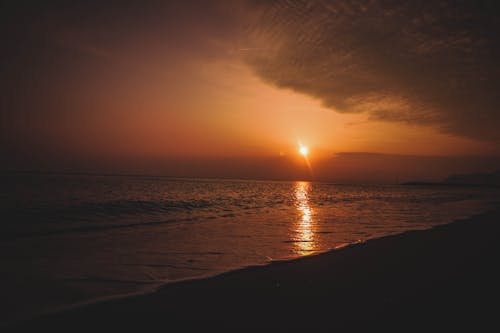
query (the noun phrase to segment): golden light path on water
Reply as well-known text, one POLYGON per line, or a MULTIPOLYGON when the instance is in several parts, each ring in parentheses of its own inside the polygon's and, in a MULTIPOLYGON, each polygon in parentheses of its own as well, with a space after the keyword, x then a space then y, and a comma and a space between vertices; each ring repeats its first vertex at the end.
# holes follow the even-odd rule
POLYGON ((309 193, 311 189, 311 184, 308 182, 297 182, 295 185, 295 205, 299 213, 299 217, 294 226, 294 251, 301 256, 312 254, 316 249, 313 216, 313 211, 309 204, 309 193))

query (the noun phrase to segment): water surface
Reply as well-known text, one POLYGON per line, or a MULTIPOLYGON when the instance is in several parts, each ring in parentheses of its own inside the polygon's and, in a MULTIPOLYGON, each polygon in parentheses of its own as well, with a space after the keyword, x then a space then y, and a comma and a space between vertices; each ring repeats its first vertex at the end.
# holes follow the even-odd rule
POLYGON ((478 213, 497 203, 500 197, 498 189, 425 186, 406 186, 344 185, 316 182, 289 182, 183 179, 152 177, 50 175, 17 175, 4 178, 1 199, 6 218, 2 219, 2 233, 0 239, 1 273, 6 282, 2 285, 3 304, 10 319, 21 318, 36 313, 100 298, 150 290, 163 283, 211 275, 246 266, 265 264, 273 260, 289 259, 326 251, 346 244, 415 229, 424 229, 478 213))

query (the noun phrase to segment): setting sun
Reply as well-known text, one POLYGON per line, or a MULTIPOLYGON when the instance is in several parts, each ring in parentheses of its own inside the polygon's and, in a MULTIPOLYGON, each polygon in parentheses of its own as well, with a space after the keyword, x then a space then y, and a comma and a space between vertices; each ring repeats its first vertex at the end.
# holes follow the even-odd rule
POLYGON ((308 155, 308 148, 305 146, 300 146, 299 150, 300 154, 304 156, 304 157, 308 155))

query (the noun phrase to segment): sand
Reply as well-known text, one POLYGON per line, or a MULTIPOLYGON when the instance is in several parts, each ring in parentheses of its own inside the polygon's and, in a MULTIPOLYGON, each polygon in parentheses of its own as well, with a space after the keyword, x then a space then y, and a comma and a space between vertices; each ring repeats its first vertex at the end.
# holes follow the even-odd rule
POLYGON ((165 286, 153 294, 119 299, 74 309, 40 318, 8 328, 14 331, 92 331, 136 329, 146 331, 155 329, 174 332, 185 331, 233 332, 246 331, 333 331, 341 329, 349 331, 373 330, 424 331, 450 330, 461 328, 477 331, 498 329, 499 275, 496 271, 499 257, 500 210, 482 214, 469 219, 423 231, 412 231, 397 235, 372 240, 322 254, 260 267, 252 267, 227 273, 211 278, 178 283, 165 286))

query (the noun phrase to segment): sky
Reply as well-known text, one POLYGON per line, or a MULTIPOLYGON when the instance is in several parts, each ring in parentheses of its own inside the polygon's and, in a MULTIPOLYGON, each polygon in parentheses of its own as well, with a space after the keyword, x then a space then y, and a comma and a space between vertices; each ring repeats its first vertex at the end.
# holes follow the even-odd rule
POLYGON ((457 172, 491 171, 500 168, 500 89, 499 11, 494 1, 203 1, 18 1, 3 1, 0 6, 2 43, 1 62, 0 161, 4 170, 146 173, 177 176, 276 179, 319 179, 350 182, 390 182, 406 180, 435 180, 457 172), (306 159, 297 152, 300 144, 310 148, 306 159))

